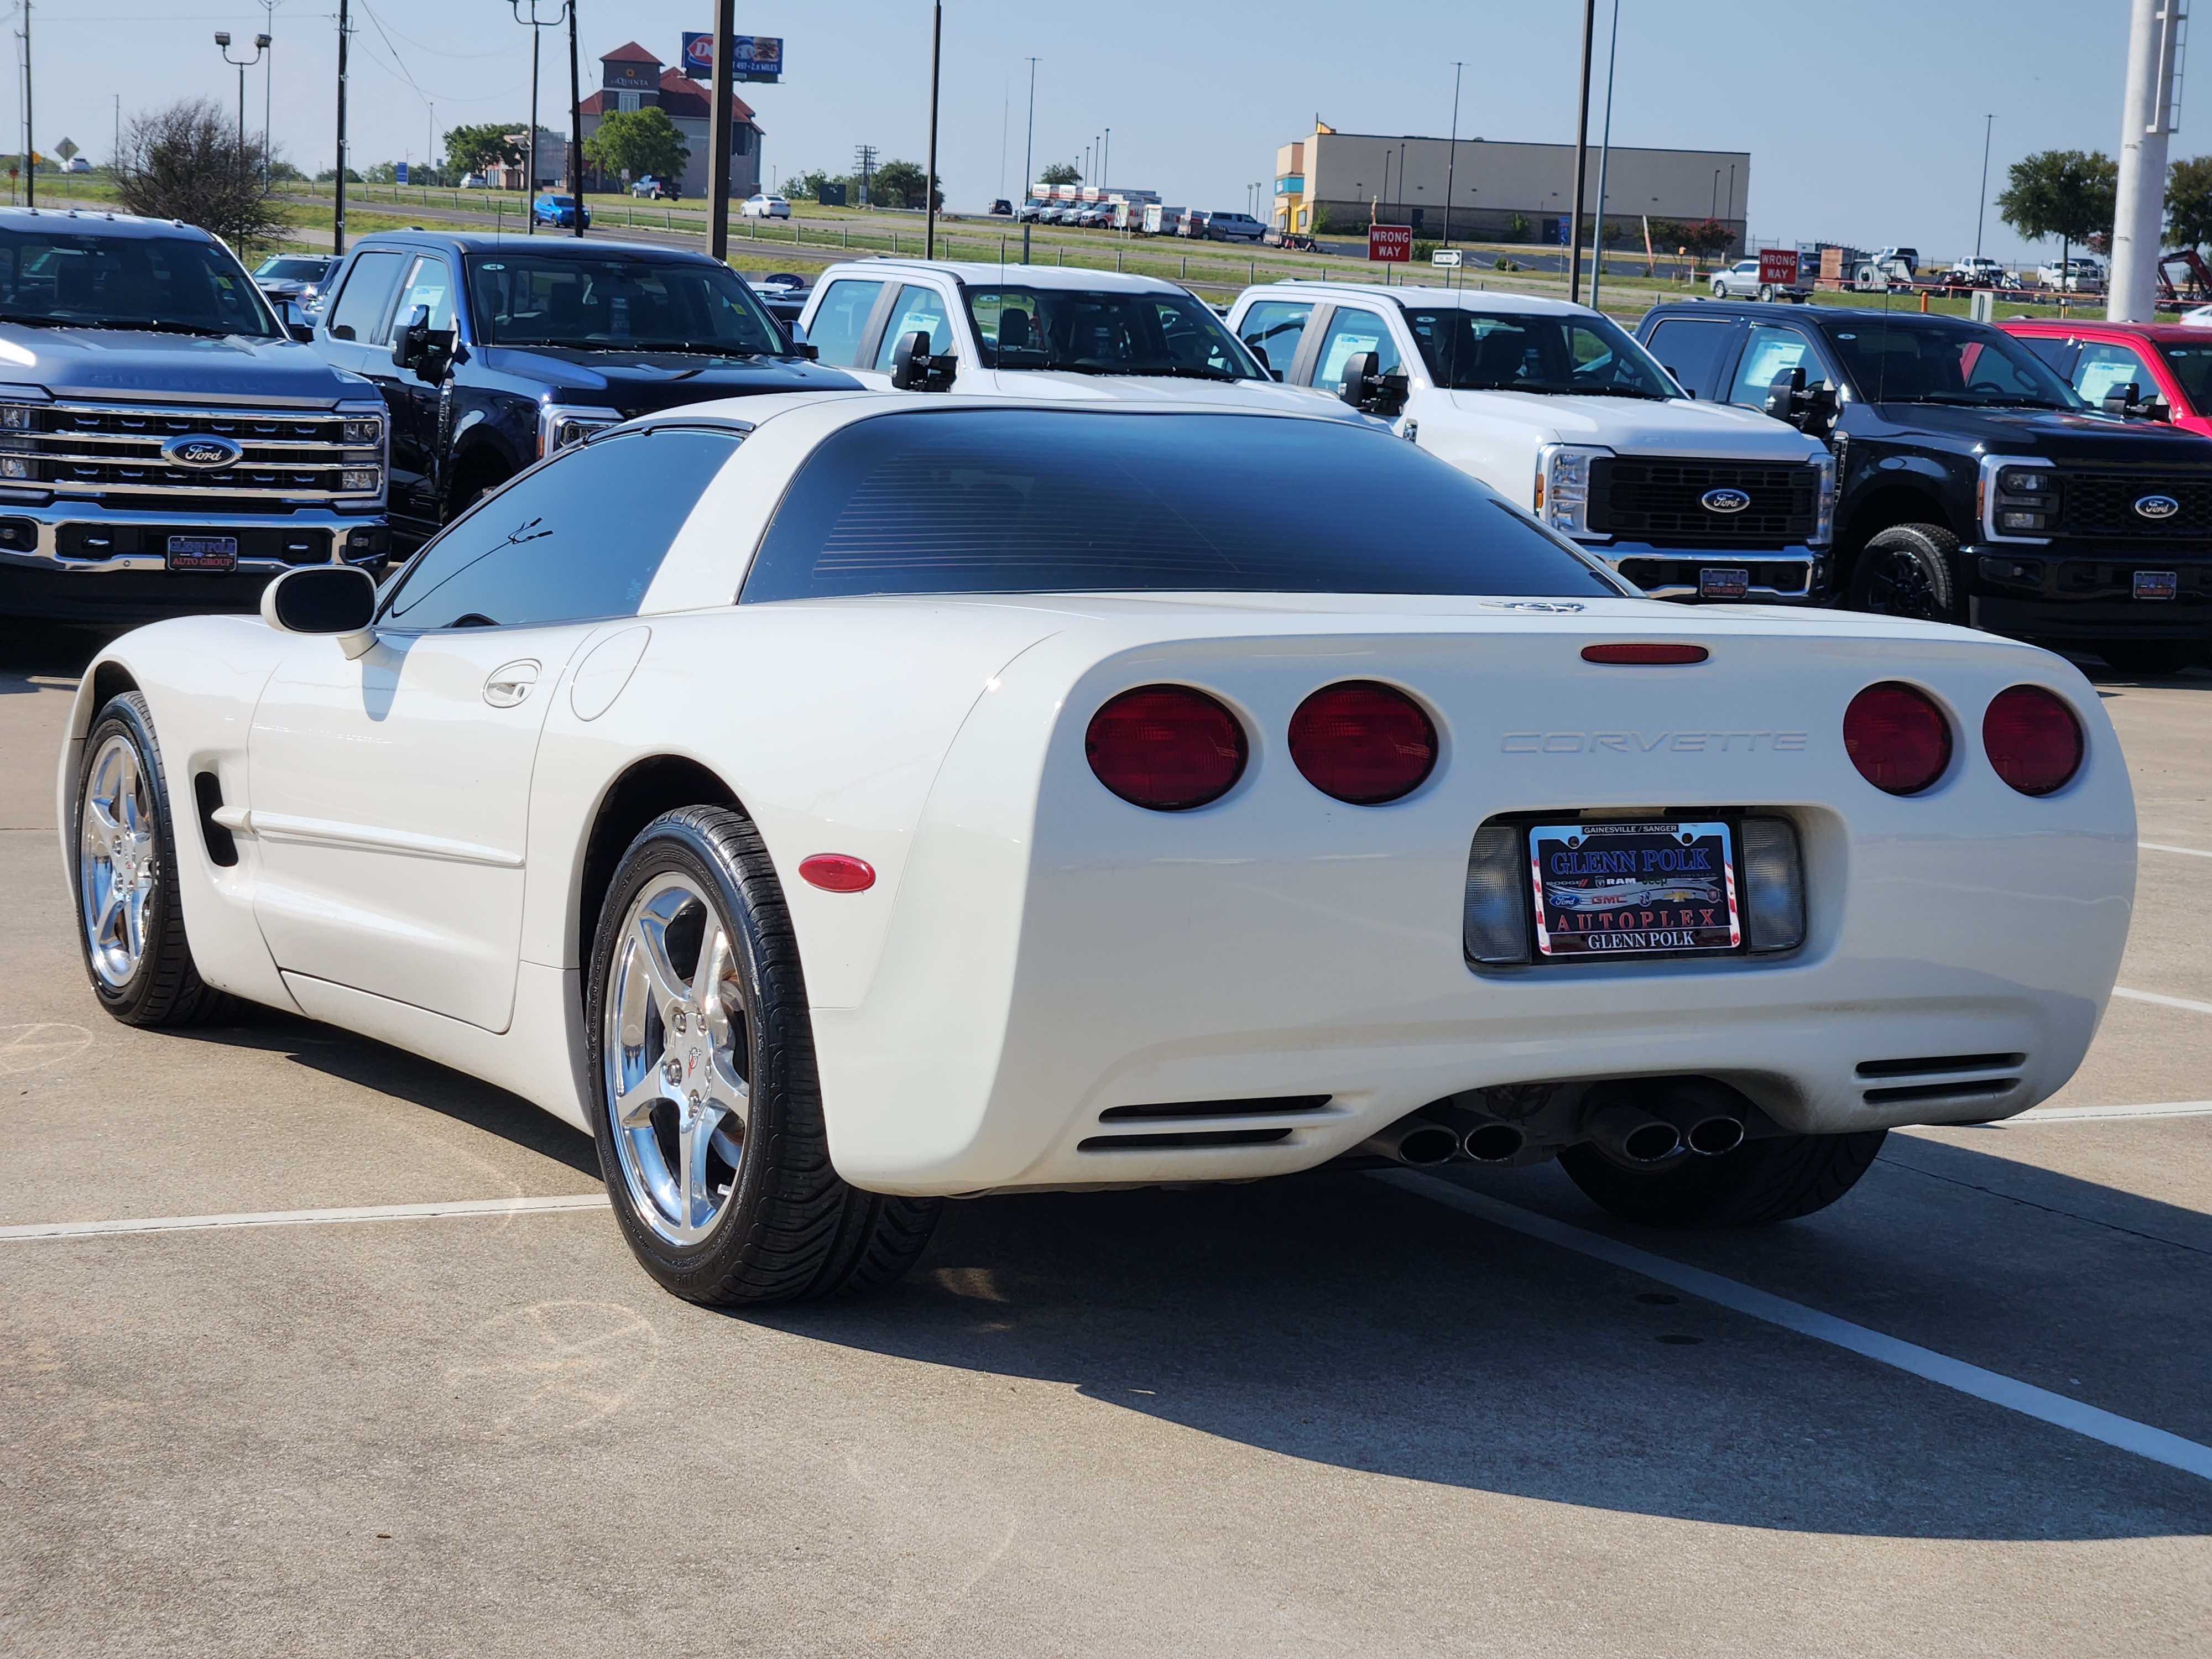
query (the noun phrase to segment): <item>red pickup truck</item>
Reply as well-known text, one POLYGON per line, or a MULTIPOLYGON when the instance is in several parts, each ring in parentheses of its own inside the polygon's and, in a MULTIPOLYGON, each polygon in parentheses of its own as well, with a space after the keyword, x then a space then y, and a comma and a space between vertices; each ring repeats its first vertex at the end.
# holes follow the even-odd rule
POLYGON ((1997 325, 2020 338, 2089 403, 2117 412, 2145 413, 2206 436, 2212 436, 2212 328, 2181 325, 2015 319, 1997 325), (2131 398, 2125 394, 2130 385, 2136 389, 2131 398), (2147 406, 2162 404, 2163 412, 2147 406))

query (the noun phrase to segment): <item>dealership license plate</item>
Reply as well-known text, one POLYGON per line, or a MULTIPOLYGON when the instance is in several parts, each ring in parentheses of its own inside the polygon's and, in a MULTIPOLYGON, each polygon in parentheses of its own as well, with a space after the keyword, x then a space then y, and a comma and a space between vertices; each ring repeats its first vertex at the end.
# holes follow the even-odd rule
POLYGON ((1742 939, 1730 826, 1716 821, 1644 822, 1534 825, 1528 832, 1539 952, 1544 959, 1583 960, 1738 950, 1742 939))
POLYGON ((237 538, 234 537, 171 535, 167 541, 167 565, 170 570, 228 573, 234 571, 237 564, 237 538))
POLYGON ((1708 599, 1740 599, 1747 596, 1750 581, 1750 573, 1747 568, 1709 567, 1700 569, 1700 597, 1708 599))
POLYGON ((2178 573, 2173 571, 2139 570, 2133 574, 2132 592, 2135 599, 2141 600, 2169 600, 2175 598, 2178 591, 2178 573))

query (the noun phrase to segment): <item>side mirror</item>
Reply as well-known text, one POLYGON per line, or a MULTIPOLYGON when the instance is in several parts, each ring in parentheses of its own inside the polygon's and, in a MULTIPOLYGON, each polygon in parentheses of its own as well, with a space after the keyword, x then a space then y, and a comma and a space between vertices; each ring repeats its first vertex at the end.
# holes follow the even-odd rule
POLYGON ((927 331, 916 330, 903 337, 895 352, 891 380, 894 388, 927 392, 949 390, 957 369, 957 355, 934 356, 931 351, 931 337, 927 331))
POLYGON ((2106 395, 2100 405, 2105 413, 2125 418, 2164 422, 2170 419, 2172 410, 2166 404, 2157 398, 2142 399, 2138 383, 2130 382, 2114 387, 2106 395))
POLYGON ((293 341, 303 343, 311 343, 314 337, 314 330, 312 325, 302 323, 288 323, 286 326, 287 333, 293 341))
POLYGON ((348 659, 358 659, 374 643, 374 619, 377 599, 376 584, 366 571, 345 565, 305 566, 280 574, 264 588, 260 603, 261 619, 272 629, 289 634, 335 635, 348 659))
POLYGON ((1408 393, 1408 379, 1402 374, 1383 374, 1378 372, 1378 354, 1368 352, 1356 354, 1346 362, 1339 388, 1340 398, 1363 412, 1392 419, 1404 410, 1408 393))
POLYGON ((403 369, 412 369, 422 361, 428 350, 429 343, 428 306, 419 304, 413 307, 396 331, 390 356, 393 365, 403 369))
POLYGON ((1805 369, 1801 365, 1776 375, 1770 385, 1764 407, 1766 414, 1795 426, 1812 437, 1823 438, 1832 423, 1838 406, 1836 390, 1824 383, 1807 390, 1805 369))
POLYGON ((817 361, 819 356, 818 349, 805 339, 802 332, 793 325, 791 331, 791 340, 787 355, 806 361, 817 361))

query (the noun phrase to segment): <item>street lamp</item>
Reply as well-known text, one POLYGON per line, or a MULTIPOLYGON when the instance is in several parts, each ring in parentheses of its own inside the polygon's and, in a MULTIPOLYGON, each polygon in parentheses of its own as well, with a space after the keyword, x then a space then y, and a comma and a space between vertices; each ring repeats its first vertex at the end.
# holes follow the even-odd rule
POLYGON ((271 43, 271 36, 264 33, 256 36, 254 56, 243 60, 232 58, 229 50, 233 38, 228 31, 217 31, 214 37, 225 61, 238 70, 238 131, 237 144, 240 168, 243 171, 244 79, 246 69, 257 64, 271 43))
MULTIPOLYGON (((524 215, 525 234, 534 234, 535 222, 534 204, 537 184, 537 144, 538 127, 539 67, 540 43, 543 29, 568 21, 574 0, 561 0, 560 7, 550 19, 538 15, 541 0, 509 0, 514 21, 532 29, 530 126, 526 149, 526 192, 530 200, 524 215)), ((580 235, 582 211, 580 181, 576 182, 576 226, 580 235)), ((580 145, 580 132, 572 136, 580 145)))

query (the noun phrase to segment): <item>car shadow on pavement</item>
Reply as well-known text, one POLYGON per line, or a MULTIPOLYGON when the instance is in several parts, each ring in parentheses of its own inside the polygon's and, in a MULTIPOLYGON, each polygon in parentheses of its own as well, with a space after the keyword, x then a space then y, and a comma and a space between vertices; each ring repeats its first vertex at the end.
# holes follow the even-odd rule
MULTIPOLYGON (((1909 1538, 2088 1539, 2212 1533, 2212 1485, 1747 1318, 1350 1173, 1322 1172, 1241 1187, 994 1198, 951 1204, 927 1257, 902 1285, 875 1297, 732 1316, 795 1334, 937 1365, 1066 1383, 1091 1399, 1286 1456, 1419 1481, 1486 1489, 1554 1503, 1758 1528, 1909 1538)), ((1737 1250, 1819 1229, 1819 1219, 1729 1237, 1737 1250)), ((1828 1227, 1831 1272, 1848 1272, 1847 1228, 1828 1227)), ((1665 1235, 1636 1234, 1647 1248, 1669 1254, 1665 1235)), ((1469 1571, 1510 1571, 1503 1559, 1469 1571)))
POLYGON ((0 617, 0 694, 28 692, 40 689, 30 683, 30 676, 75 678, 118 631, 0 617))

